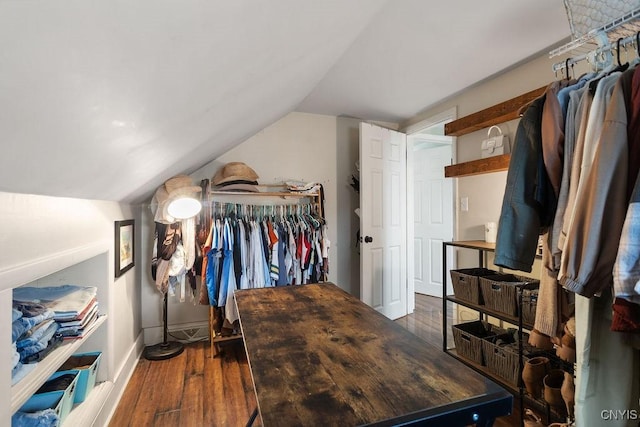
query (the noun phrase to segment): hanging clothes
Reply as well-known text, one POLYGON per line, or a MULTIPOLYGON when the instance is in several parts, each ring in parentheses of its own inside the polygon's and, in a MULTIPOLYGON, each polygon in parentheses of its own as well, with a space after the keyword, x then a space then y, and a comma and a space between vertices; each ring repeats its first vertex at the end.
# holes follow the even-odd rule
MULTIPOLYGON (((609 68, 602 72, 588 74, 558 90, 547 89, 545 97, 558 97, 542 104, 541 98, 527 109, 520 123, 509 169, 496 247, 496 265, 530 272, 536 244, 531 235, 537 230, 544 232, 540 290, 534 326, 543 334, 556 338, 575 306, 576 386, 576 425, 589 427, 601 424, 601 410, 631 408, 638 399, 637 379, 640 366, 637 353, 623 335, 610 331, 632 328, 640 323, 635 321, 634 310, 640 307, 631 303, 636 292, 633 279, 627 280, 627 273, 634 270, 634 250, 640 260, 640 245, 636 245, 637 237, 633 229, 636 216, 630 182, 636 183, 640 161, 630 158, 630 152, 640 159, 640 145, 633 142, 640 137, 629 130, 640 125, 630 123, 630 117, 637 117, 640 97, 634 102, 634 80, 638 71, 609 68), (540 196, 540 169, 535 167, 544 158, 545 171, 556 199, 551 202, 540 196), (544 117, 565 120, 545 130, 544 117), (564 124, 564 144, 561 156, 553 139, 558 141, 564 124), (544 219, 550 211, 552 220, 547 228, 544 219), (535 134, 540 124, 542 133, 535 134)), ((609 420, 611 425, 627 425, 623 420, 609 420)))
POLYGON ((531 272, 541 226, 541 211, 549 208, 540 204, 540 200, 536 199, 536 188, 540 185, 545 185, 549 181, 539 176, 545 170, 538 167, 542 163, 541 138, 542 107, 545 100, 545 94, 531 103, 521 119, 517 130, 511 157, 496 240, 495 265, 522 271, 531 272))
POLYGON ((326 276, 328 258, 329 242, 326 237, 327 229, 323 220, 310 212, 310 209, 297 207, 298 212, 294 214, 285 214, 284 207, 278 212, 272 207, 230 204, 215 204, 213 211, 216 216, 204 247, 209 248, 203 261, 203 287, 207 291, 201 293, 200 301, 217 308, 224 308, 224 316, 230 324, 237 318, 233 297, 235 290, 309 283, 323 281, 326 276), (253 216, 260 211, 261 217, 253 216))

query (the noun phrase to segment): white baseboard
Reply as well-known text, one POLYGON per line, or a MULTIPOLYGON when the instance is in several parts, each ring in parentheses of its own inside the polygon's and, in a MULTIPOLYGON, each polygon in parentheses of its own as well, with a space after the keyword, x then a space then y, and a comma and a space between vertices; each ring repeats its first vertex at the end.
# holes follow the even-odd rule
POLYGON ((143 333, 141 332, 136 339, 127 356, 116 373, 113 387, 105 401, 103 407, 94 424, 96 426, 108 426, 109 422, 113 415, 130 379, 133 374, 144 349, 143 333))

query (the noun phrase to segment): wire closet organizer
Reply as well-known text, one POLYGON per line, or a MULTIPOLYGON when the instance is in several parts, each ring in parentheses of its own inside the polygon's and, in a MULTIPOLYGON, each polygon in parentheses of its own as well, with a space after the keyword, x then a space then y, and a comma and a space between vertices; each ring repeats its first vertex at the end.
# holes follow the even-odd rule
POLYGON ((613 63, 614 51, 619 63, 622 52, 633 48, 636 55, 640 57, 640 8, 629 12, 624 15, 601 27, 591 30, 586 34, 551 51, 548 57, 553 58, 570 52, 573 54, 563 61, 554 63, 551 70, 556 74, 561 71, 568 77, 569 68, 582 61, 586 61, 596 69, 601 69, 613 63))

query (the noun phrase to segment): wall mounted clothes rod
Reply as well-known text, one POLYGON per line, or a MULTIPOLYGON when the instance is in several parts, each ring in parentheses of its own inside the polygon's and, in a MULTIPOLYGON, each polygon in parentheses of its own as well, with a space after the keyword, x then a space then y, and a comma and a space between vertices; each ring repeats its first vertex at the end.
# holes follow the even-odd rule
POLYGON ((294 215, 300 215, 304 214, 311 215, 317 215, 316 210, 311 203, 284 205, 259 205, 243 204, 224 202, 212 202, 212 216, 234 214, 240 217, 256 217, 260 218, 269 217, 284 217, 294 215))
POLYGON ((640 56, 638 52, 640 49, 639 44, 640 40, 640 32, 632 36, 620 39, 614 43, 609 43, 595 49, 588 53, 568 58, 561 62, 554 63, 552 66, 552 71, 556 73, 578 63, 584 60, 593 65, 610 63, 613 59, 613 51, 616 51, 619 55, 618 49, 622 50, 623 49, 628 52, 629 46, 633 46, 636 56, 640 56))

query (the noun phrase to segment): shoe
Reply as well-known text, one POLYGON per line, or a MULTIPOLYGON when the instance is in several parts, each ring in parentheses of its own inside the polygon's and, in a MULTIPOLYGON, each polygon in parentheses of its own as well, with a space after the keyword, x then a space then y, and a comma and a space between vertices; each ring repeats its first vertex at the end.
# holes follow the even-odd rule
POLYGON ((531 409, 526 409, 525 411, 524 422, 524 426, 527 427, 545 427, 541 420, 541 418, 534 413, 531 409))

